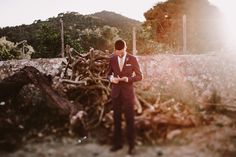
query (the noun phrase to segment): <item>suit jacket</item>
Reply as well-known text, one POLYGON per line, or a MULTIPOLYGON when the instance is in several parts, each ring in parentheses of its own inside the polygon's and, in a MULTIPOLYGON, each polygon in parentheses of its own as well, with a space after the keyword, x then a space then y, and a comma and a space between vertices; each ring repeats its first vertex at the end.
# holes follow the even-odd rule
POLYGON ((128 82, 120 82, 117 84, 112 83, 112 91, 111 95, 113 98, 117 97, 121 95, 123 98, 132 99, 134 98, 134 93, 133 82, 139 81, 142 80, 143 76, 138 62, 136 57, 132 55, 127 53, 122 71, 120 71, 118 60, 118 56, 116 55, 112 55, 109 60, 108 77, 109 81, 112 75, 115 77, 128 77, 128 82))

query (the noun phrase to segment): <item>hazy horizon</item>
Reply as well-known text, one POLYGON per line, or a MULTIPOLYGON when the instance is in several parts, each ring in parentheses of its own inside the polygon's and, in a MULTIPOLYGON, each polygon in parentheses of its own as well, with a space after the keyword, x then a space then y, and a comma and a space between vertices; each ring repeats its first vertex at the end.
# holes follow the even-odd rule
POLYGON ((0 17, 1 21, 0 22, 0 27, 15 26, 25 24, 30 24, 37 20, 45 20, 51 17, 55 17, 60 13, 73 12, 77 12, 84 15, 91 14, 98 12, 100 12, 104 10, 114 12, 120 14, 129 18, 143 22, 145 18, 144 19, 143 13, 153 7, 156 3, 161 2, 166 0, 150 0, 130 1, 120 0, 115 2, 110 0, 102 0, 98 1, 88 0, 84 1, 80 0, 72 0, 69 2, 65 0, 52 0, 48 1, 44 0, 39 1, 25 0, 18 1, 16 0, 12 0, 6 1, 0 0, 1 3, 0 8, 1 12, 0 17))
MULTIPOLYGON (((25 0, 18 1, 16 0, 12 0, 6 1, 0 0, 1 4, 0 7, 1 11, 0 18, 0 28, 11 26, 16 26, 24 24, 32 24, 36 20, 45 20, 51 17, 55 17, 60 13, 73 12, 77 12, 83 15, 94 14, 92 13, 100 12, 104 10, 113 12, 141 22, 145 20, 143 14, 151 8, 157 3, 167 1, 165 0, 148 0, 130 1, 120 0, 115 2, 110 0, 101 0, 97 1, 89 0, 84 1, 80 0, 72 0, 69 2, 65 0, 49 0, 51 1, 43 0, 39 1, 25 0)), ((221 0, 209 0, 210 3, 218 7, 222 11, 226 14, 232 19, 235 15, 233 6, 234 2, 233 0, 229 0, 225 1, 221 0)))

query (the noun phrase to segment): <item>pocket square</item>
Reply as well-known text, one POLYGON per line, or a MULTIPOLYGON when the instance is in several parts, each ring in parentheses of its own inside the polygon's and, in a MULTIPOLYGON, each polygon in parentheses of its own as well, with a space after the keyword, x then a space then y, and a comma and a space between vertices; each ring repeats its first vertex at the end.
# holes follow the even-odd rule
POLYGON ((131 66, 131 64, 126 64, 126 66, 131 66))

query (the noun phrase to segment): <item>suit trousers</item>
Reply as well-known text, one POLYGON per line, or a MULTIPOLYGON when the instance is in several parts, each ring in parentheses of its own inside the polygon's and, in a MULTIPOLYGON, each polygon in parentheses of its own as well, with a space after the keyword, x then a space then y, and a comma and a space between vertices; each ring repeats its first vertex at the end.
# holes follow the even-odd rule
POLYGON ((116 97, 112 97, 113 112, 114 124, 114 132, 113 141, 113 145, 117 146, 121 146, 123 142, 122 139, 122 125, 121 127, 122 114, 124 111, 126 125, 127 141, 129 145, 130 148, 133 148, 135 143, 135 133, 134 114, 134 98, 125 98, 120 95, 121 96, 116 97))

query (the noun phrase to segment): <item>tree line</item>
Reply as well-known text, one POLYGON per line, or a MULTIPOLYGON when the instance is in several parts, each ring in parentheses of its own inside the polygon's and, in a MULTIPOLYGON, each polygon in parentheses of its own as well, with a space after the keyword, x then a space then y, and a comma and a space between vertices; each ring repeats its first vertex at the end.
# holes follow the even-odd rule
MULTIPOLYGON (((19 42, 27 39, 27 44, 32 46, 35 51, 31 56, 33 58, 44 58, 59 57, 61 52, 60 37, 60 19, 64 20, 64 25, 65 35, 64 33, 65 44, 69 45, 81 53, 89 51, 90 47, 101 50, 112 52, 113 50, 113 44, 116 39, 121 38, 125 39, 127 41, 128 51, 132 52, 132 31, 133 27, 136 27, 137 33, 137 46, 138 54, 174 53, 178 54, 182 53, 183 43, 183 25, 182 16, 187 15, 187 46, 188 52, 197 54, 218 50, 223 47, 223 38, 221 38, 223 30, 222 15, 220 11, 206 0, 169 0, 165 2, 158 3, 144 13, 145 18, 146 20, 142 23, 138 21, 130 19, 121 15, 111 12, 104 11, 89 15, 82 15, 76 12, 61 13, 54 17, 47 19, 46 21, 36 20, 30 25, 25 25, 10 27, 0 28, 0 37, 6 37, 6 40, 13 42, 19 42)), ((1 56, 3 51, 0 45, 0 54, 1 56)), ((0 59, 3 60, 3 56, 0 59)))

